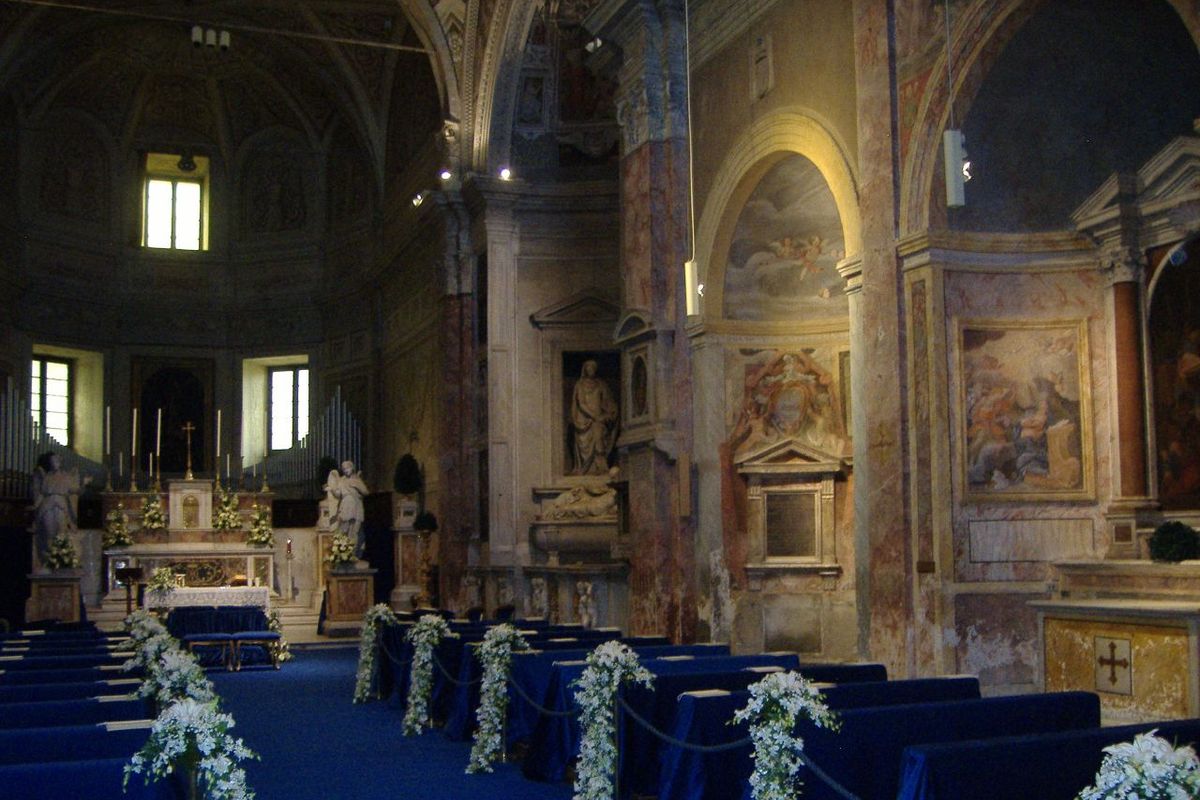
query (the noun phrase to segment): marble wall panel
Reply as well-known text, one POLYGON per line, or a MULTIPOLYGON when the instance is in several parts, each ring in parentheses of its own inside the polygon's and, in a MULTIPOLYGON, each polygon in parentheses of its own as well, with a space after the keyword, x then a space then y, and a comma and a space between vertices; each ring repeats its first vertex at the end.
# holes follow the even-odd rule
POLYGON ((1039 637, 1036 613, 1026 604, 1033 599, 1041 599, 1042 595, 1013 593, 1009 594, 960 594, 953 599, 954 626, 945 630, 945 644, 953 650, 956 659, 955 672, 978 675, 981 682, 992 693, 1033 690, 1037 682, 1038 648, 1039 637))
POLYGON ((968 523, 969 537, 969 560, 974 563, 1048 561, 1088 557, 1094 550, 1094 524, 1091 518, 1075 519, 1066 518, 1053 520, 974 520, 968 523))

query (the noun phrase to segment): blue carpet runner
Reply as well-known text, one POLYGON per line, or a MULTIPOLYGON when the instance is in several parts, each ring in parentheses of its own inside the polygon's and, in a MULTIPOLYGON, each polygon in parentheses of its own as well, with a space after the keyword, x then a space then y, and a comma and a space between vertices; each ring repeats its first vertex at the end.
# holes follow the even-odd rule
POLYGON ((566 800, 571 797, 571 786, 540 783, 524 779, 517 764, 498 764, 493 774, 466 775, 470 744, 450 742, 436 729, 417 737, 404 737, 401 732, 402 710, 393 701, 352 705, 357 649, 300 651, 279 670, 250 669, 237 673, 209 672, 226 708, 237 722, 234 732, 263 758, 247 764, 248 782, 260 800, 398 800, 405 797, 426 800, 566 800))

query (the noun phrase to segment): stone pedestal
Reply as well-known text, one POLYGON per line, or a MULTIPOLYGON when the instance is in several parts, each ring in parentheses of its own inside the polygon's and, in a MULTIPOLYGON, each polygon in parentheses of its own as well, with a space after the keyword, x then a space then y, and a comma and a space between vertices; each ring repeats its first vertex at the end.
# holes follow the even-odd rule
POLYGON ((363 619, 368 609, 373 605, 375 569, 357 569, 351 571, 331 570, 327 577, 327 600, 324 633, 329 636, 344 635, 355 635, 361 628, 363 619))
POLYGON ((82 570, 63 570, 57 572, 34 574, 29 575, 30 585, 30 596, 27 602, 25 618, 27 622, 55 619, 63 623, 80 623, 81 588, 82 570))

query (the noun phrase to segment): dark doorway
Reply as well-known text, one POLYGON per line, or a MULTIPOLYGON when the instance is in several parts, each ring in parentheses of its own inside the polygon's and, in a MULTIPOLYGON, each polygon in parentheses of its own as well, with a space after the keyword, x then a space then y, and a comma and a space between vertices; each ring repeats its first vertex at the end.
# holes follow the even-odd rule
MULTIPOLYGON (((200 378, 187 369, 175 367, 163 367, 150 374, 143 383, 140 395, 139 427, 140 449, 149 454, 155 451, 158 432, 158 415, 161 408, 161 471, 165 474, 183 474, 187 467, 188 435, 184 428, 190 422, 191 459, 193 471, 207 468, 207 439, 210 432, 207 426, 208 414, 205 401, 205 388, 200 378)), ((140 457, 141 465, 145 469, 147 459, 140 457)))

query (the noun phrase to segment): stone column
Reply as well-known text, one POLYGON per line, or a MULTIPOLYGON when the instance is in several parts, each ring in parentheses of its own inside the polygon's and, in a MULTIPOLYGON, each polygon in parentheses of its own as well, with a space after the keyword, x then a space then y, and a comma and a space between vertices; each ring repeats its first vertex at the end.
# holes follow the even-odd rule
POLYGON ((622 130, 621 163, 621 261, 624 311, 638 311, 651 321, 649 387, 664 405, 652 436, 619 443, 622 477, 627 480, 631 546, 629 583, 631 633, 664 633, 676 641, 689 640, 695 635, 694 532, 690 454, 692 450, 692 382, 689 341, 685 333, 684 261, 689 257, 686 40, 683 0, 603 0, 584 23, 619 55, 617 107, 622 130))
POLYGON ((860 286, 851 296, 852 427, 854 443, 856 567, 861 655, 884 663, 893 677, 914 675, 915 659, 911 633, 914 625, 913 562, 907 506, 906 446, 907 439, 904 326, 901 314, 900 275, 896 244, 897 213, 895 195, 898 177, 894 158, 892 116, 894 80, 888 3, 877 0, 853 0, 859 145, 860 203, 863 245, 860 286))

